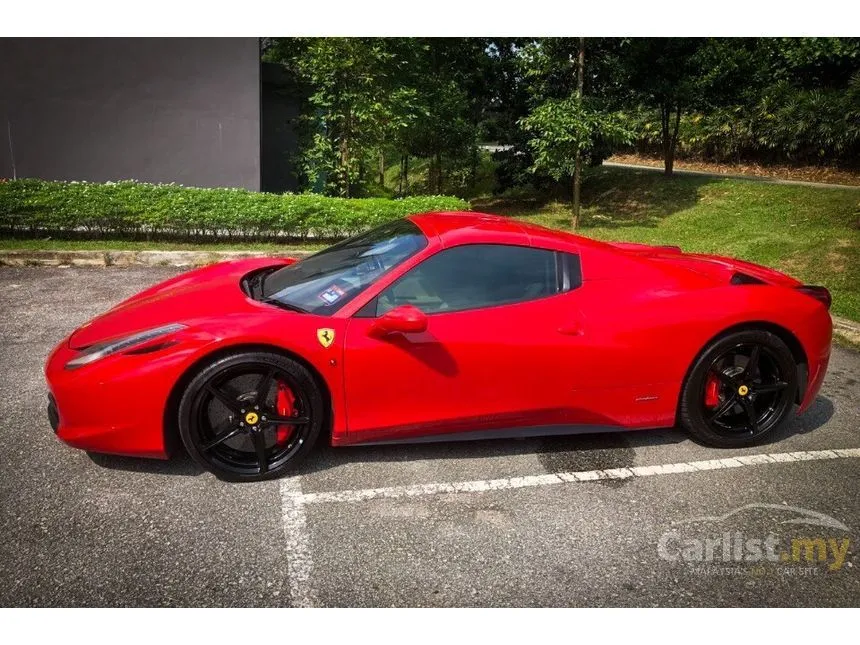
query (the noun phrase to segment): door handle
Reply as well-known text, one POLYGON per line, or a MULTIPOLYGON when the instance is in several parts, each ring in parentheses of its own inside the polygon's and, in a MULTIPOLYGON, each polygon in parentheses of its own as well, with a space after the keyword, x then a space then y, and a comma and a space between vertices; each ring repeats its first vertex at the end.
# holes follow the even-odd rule
POLYGON ((584 334, 584 330, 580 321, 575 322, 563 325, 558 328, 558 331, 560 334, 572 336, 580 336, 584 334))

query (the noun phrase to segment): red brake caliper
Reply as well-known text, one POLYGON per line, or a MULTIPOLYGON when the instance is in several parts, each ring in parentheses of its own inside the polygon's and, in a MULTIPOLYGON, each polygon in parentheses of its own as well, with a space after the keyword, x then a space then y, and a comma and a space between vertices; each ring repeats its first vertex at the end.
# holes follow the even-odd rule
MULTIPOLYGON (((278 381, 277 386, 277 391, 276 406, 278 415, 284 417, 293 416, 294 410, 295 398, 292 391, 284 382, 278 381)), ((286 443, 293 431, 295 426, 287 425, 282 425, 277 427, 276 432, 276 443, 281 444, 286 443)))
POLYGON ((705 391, 705 406, 711 408, 716 407, 719 403, 720 380, 714 375, 710 373, 706 382, 705 391))

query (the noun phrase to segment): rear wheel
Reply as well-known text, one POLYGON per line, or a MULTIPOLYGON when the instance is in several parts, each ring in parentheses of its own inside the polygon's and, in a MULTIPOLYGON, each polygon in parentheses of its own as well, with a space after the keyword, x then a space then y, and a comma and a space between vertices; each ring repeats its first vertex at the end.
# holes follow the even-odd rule
POLYGON ((301 461, 314 445, 323 426, 324 412, 323 396, 312 374, 301 364, 276 354, 256 352, 237 354, 217 360, 202 370, 189 384, 179 404, 179 431, 185 448, 196 462, 220 478, 232 481, 257 481, 281 476, 301 461))
POLYGON ((679 422, 696 439, 717 447, 742 447, 762 442, 784 423, 793 409, 797 386, 796 365, 790 350, 779 337, 769 332, 752 330, 733 333, 713 343, 698 359, 693 367, 682 393, 679 414, 679 422))

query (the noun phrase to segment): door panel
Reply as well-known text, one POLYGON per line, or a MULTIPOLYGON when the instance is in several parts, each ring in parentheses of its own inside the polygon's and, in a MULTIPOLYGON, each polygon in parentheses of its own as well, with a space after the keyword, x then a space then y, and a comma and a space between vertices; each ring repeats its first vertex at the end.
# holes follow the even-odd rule
POLYGON ((579 332, 582 322, 573 291, 527 302, 472 310, 430 315, 427 331, 415 334, 394 333, 380 339, 367 335, 374 318, 351 318, 346 331, 344 365, 349 442, 412 438, 423 434, 567 423, 595 423, 593 416, 575 407, 573 394, 586 377, 577 367, 577 352, 584 340, 579 332))

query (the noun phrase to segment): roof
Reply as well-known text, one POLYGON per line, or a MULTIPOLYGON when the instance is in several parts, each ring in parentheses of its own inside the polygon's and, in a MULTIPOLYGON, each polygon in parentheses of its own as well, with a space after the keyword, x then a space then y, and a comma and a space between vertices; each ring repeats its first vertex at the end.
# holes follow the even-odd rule
POLYGON ((532 245, 539 240, 546 242, 551 241, 553 245, 577 247, 597 247, 605 250, 614 249, 611 245, 574 234, 522 221, 509 217, 477 212, 459 211, 455 212, 437 212, 417 214, 409 217, 428 237, 438 236, 440 243, 444 246, 474 242, 503 243, 532 245))

